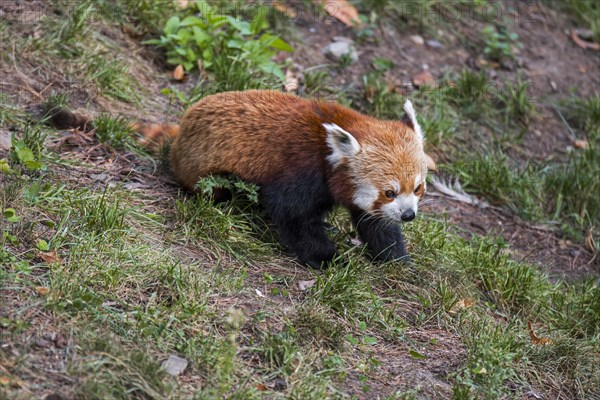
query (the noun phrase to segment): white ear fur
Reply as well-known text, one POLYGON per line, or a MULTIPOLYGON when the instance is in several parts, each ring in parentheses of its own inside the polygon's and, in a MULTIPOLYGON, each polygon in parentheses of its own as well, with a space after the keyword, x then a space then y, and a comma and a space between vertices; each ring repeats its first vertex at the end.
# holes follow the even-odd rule
POLYGON ((411 101, 407 99, 404 105, 404 111, 406 112, 412 123, 414 131, 416 132, 422 143, 424 140, 424 136, 421 128, 417 120, 416 114, 413 106, 411 101))
POLYGON ((332 152, 327 158, 334 167, 338 165, 343 158, 351 157, 358 153, 361 149, 360 145, 353 135, 335 124, 325 123, 323 125, 327 132, 327 136, 326 140, 328 145, 332 152))

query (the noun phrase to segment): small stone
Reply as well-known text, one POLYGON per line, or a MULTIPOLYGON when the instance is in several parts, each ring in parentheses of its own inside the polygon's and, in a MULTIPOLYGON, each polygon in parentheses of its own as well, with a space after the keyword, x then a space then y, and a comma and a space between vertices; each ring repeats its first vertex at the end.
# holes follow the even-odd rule
POLYGON ((433 48, 440 49, 444 47, 442 43, 437 40, 431 39, 426 41, 427 46, 433 48))
POLYGON ((91 174, 90 176, 93 180, 101 182, 108 180, 109 176, 109 175, 105 173, 101 173, 99 174, 91 174))
POLYGON ((298 286, 299 290, 305 291, 314 286, 316 282, 316 280, 312 279, 314 280, 306 280, 300 281, 298 282, 298 286))
POLYGON ((515 65, 513 61, 509 60, 503 60, 500 65, 502 69, 509 71, 513 71, 515 69, 515 65))
POLYGON ((425 41, 423 37, 419 35, 411 35, 410 38, 415 44, 420 45, 424 45, 425 41))
POLYGON ((587 29, 575 29, 576 35, 585 40, 592 41, 594 35, 592 31, 587 29))
POLYGON ((168 373, 173 376, 177 376, 181 374, 186 368, 188 364, 187 360, 182 358, 175 355, 170 355, 169 358, 162 363, 162 368, 168 373))
POLYGON ((50 347, 51 344, 52 343, 47 340, 40 338, 35 341, 35 345, 40 348, 46 348, 50 347))
POLYGON ((551 87, 554 92, 558 92, 558 88, 556 82, 552 80, 550 80, 549 83, 551 87))
POLYGON ((329 44, 323 48, 322 52, 326 55, 338 60, 347 55, 351 57, 352 62, 356 62, 358 59, 358 55, 355 49, 351 40, 347 39, 341 40, 338 36, 338 40, 329 44))

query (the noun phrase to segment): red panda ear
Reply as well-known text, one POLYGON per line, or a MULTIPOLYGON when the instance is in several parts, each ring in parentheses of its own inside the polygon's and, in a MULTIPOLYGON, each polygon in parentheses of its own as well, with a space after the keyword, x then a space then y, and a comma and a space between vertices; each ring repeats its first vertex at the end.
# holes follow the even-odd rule
POLYGON ((422 143, 424 140, 424 136, 421 128, 419 124, 417 119, 416 114, 411 101, 407 100, 404 105, 405 114, 402 119, 404 123, 412 128, 418 136, 422 143))
POLYGON ((339 164, 343 158, 348 158, 353 156, 359 152, 361 148, 360 145, 356 139, 352 134, 335 124, 324 123, 323 126, 327 132, 327 136, 326 140, 329 148, 331 149, 332 153, 327 157, 333 166, 335 166, 339 164))

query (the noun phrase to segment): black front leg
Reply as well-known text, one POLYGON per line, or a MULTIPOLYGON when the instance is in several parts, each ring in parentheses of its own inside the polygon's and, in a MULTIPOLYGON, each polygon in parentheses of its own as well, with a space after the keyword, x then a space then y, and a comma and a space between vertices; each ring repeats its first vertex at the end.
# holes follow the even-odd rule
POLYGON ((373 258, 379 261, 408 260, 408 255, 405 248, 404 239, 398 224, 368 214, 363 211, 357 210, 351 210, 352 219, 360 237, 366 244, 373 258))
POLYGON ((301 262, 306 264, 315 269, 321 269, 326 268, 336 255, 335 245, 327 236, 324 225, 324 216, 331 208, 333 203, 325 184, 320 174, 314 173, 292 179, 288 181, 281 181, 263 185, 261 189, 261 194, 269 217, 276 226, 282 244, 299 258, 301 262))

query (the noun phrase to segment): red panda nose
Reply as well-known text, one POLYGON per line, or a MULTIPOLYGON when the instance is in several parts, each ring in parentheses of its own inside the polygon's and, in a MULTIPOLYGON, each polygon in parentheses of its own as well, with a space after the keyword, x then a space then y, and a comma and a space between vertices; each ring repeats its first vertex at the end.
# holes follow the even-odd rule
POLYGON ((412 210, 408 210, 401 214, 401 220, 405 222, 412 221, 415 217, 415 212, 412 210))

